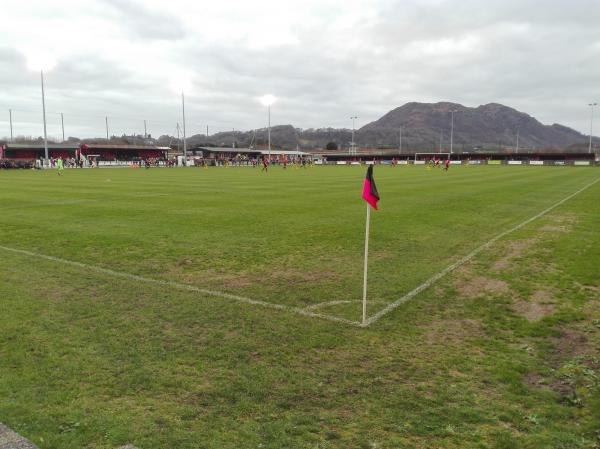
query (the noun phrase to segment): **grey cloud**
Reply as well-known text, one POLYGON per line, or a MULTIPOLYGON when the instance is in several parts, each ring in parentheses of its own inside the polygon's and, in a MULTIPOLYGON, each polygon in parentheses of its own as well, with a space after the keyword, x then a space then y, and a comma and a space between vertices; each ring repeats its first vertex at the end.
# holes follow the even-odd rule
POLYGON ((105 4, 117 12, 124 29, 128 29, 133 30, 138 38, 150 40, 156 39, 175 40, 184 38, 186 34, 183 22, 172 14, 163 11, 159 12, 148 8, 141 2, 133 0, 100 0, 105 4))
MULTIPOLYGON (((272 108, 273 123, 309 127, 351 127, 350 115, 358 114, 360 126, 409 101, 452 101, 472 106, 493 102, 499 102, 523 111, 548 124, 557 122, 585 132, 589 129, 589 101, 600 101, 600 46, 596 26, 600 13, 600 3, 586 0, 560 1, 457 1, 419 2, 380 0, 371 3, 372 16, 346 31, 326 27, 327 21, 336 15, 328 9, 329 18, 305 22, 294 30, 300 41, 296 44, 250 50, 239 44, 220 42, 205 43, 193 30, 187 30, 176 14, 166 15, 147 8, 142 1, 102 0, 113 11, 122 30, 134 29, 135 39, 146 39, 151 47, 157 38, 172 41, 169 61, 194 73, 194 86, 188 97, 188 129, 191 133, 204 132, 207 122, 212 130, 249 129, 266 125, 266 113, 256 98, 266 93, 275 94, 280 99, 272 108), (465 46, 458 52, 452 43, 465 46)), ((115 64, 115 56, 93 54, 76 61, 62 61, 49 78, 50 109, 60 108, 81 119, 80 130, 90 123, 88 132, 102 135, 102 124, 97 117, 112 116, 115 129, 139 129, 142 118, 148 119, 153 134, 173 133, 175 121, 181 120, 178 97, 150 81, 125 64, 115 64)), ((18 75, 23 63, 13 52, 0 48, 0 108, 29 102, 27 107, 38 107, 38 86, 18 75)))

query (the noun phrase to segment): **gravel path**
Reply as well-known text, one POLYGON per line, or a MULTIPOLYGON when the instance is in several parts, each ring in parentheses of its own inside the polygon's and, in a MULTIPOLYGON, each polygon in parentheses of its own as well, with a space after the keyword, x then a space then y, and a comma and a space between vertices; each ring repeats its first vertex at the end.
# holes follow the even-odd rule
POLYGON ((11 430, 7 427, 0 423, 0 449, 40 449, 31 443, 27 440, 11 430))

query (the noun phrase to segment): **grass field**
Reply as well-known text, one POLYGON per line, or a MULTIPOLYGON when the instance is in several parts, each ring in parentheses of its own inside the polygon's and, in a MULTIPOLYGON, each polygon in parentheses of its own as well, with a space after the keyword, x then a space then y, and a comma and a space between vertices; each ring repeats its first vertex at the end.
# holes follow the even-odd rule
POLYGON ((375 167, 381 210, 371 215, 368 316, 372 316, 486 242, 533 217, 585 187, 580 193, 505 237, 365 329, 347 323, 360 321, 365 208, 360 198, 364 167, 272 168, 268 175, 251 168, 170 169, 110 169, 55 172, 0 171, 0 420, 45 449, 112 448, 130 442, 143 449, 174 448, 599 448, 600 444, 600 186, 600 169, 579 167, 451 167, 450 172, 404 167, 375 167))

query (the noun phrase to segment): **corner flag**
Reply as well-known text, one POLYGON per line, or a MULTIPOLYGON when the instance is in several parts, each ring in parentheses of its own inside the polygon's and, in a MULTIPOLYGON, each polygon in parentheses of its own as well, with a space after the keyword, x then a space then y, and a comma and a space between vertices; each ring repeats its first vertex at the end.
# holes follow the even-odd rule
POLYGON ((362 198, 367 202, 365 238, 364 265, 363 288, 362 315, 362 325, 367 326, 367 282, 368 260, 368 247, 369 239, 370 217, 370 213, 371 207, 377 211, 377 203, 380 199, 373 176, 373 165, 369 165, 363 187, 362 198))
POLYGON ((363 199, 377 211, 377 203, 380 199, 375 183, 373 176, 373 167, 371 164, 368 168, 364 182, 362 196, 363 199))

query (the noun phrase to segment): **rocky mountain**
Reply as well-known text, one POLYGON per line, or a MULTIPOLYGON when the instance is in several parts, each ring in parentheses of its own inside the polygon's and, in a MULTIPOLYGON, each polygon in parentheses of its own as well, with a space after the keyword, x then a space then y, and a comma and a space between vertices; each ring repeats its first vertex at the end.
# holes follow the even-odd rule
POLYGON ((588 137, 570 128, 557 124, 545 125, 527 114, 497 103, 492 103, 471 108, 455 103, 442 102, 430 104, 431 103, 408 103, 389 112, 379 119, 364 126, 359 131, 360 140, 375 146, 398 144, 400 127, 402 130, 403 145, 408 147, 426 145, 432 148, 439 148, 441 139, 442 147, 447 149, 450 144, 451 122, 454 115, 453 138, 453 145, 456 150, 479 147, 493 149, 515 147, 518 133, 520 148, 545 149, 564 148, 585 143, 588 137))
MULTIPOLYGON (((403 149, 412 150, 435 151, 442 147, 445 151, 449 150, 452 118, 454 114, 453 141, 453 151, 470 151, 476 148, 493 150, 515 148, 518 134, 520 149, 580 149, 587 144, 588 137, 570 128, 557 124, 545 125, 527 114, 497 103, 492 103, 472 108, 450 102, 426 103, 410 102, 389 112, 379 119, 355 131, 355 141, 359 147, 384 148, 398 148, 401 128, 403 149)), ((303 149, 321 149, 331 142, 339 148, 348 148, 351 141, 351 130, 330 128, 310 129, 301 129, 288 125, 271 127, 272 147, 292 149, 299 147, 303 149)), ((218 133, 208 137, 201 135, 191 136, 189 145, 231 146, 235 139, 237 146, 267 145, 267 129, 260 129, 255 131, 218 133)))

